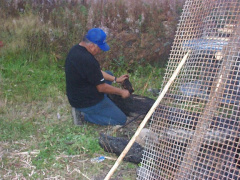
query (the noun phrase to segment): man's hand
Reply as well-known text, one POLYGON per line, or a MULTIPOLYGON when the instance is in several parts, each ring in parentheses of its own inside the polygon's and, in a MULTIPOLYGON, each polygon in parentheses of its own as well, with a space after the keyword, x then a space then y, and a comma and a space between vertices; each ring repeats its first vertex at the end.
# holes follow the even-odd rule
POLYGON ((124 80, 129 78, 129 75, 125 74, 127 75, 123 75, 117 78, 116 81, 118 83, 122 83, 124 80))
POLYGON ((124 99, 129 97, 130 95, 129 91, 127 90, 122 90, 121 97, 124 98, 124 99))

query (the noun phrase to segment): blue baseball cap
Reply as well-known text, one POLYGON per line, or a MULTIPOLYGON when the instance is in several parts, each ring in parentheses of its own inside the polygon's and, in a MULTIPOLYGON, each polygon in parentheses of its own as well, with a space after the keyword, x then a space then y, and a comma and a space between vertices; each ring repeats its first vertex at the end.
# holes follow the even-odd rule
POLYGON ((93 43, 97 45, 98 45, 99 48, 104 51, 108 51, 110 48, 108 44, 106 43, 106 39, 107 35, 106 34, 102 29, 98 28, 94 28, 90 29, 86 35, 86 38, 93 43))

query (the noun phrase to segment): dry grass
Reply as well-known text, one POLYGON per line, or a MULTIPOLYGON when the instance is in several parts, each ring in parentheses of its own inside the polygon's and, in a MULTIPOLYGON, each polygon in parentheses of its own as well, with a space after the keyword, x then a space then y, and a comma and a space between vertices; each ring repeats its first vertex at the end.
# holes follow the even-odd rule
POLYGON ((108 33, 111 50, 107 55, 100 55, 99 58, 102 62, 103 67, 107 68, 113 64, 114 60, 118 60, 123 57, 126 63, 131 61, 141 65, 148 63, 155 63, 163 66, 166 62, 171 46, 175 32, 177 23, 184 0, 173 0, 169 3, 168 1, 164 0, 159 1, 155 0, 149 1, 118 1, 107 0, 103 1, 86 1, 86 3, 67 3, 63 1, 52 2, 48 1, 38 4, 37 2, 30 4, 26 2, 4 5, 8 8, 3 9, 3 20, 8 19, 0 29, 14 36, 16 43, 4 43, 10 46, 24 47, 35 54, 39 51, 43 51, 51 53, 55 60, 62 59, 72 45, 80 41, 88 29, 95 27, 101 27, 108 33), (10 8, 12 13, 9 12, 10 8))
MULTIPOLYGON (((58 98, 57 100, 45 102, 33 102, 29 104, 24 103, 20 104, 8 104, 3 103, 1 107, 3 110, 2 114, 5 119, 5 122, 15 122, 20 119, 22 123, 31 122, 34 126, 30 133, 23 131, 20 132, 26 134, 23 139, 16 136, 24 136, 16 132, 9 132, 8 137, 11 139, 0 141, 0 157, 1 163, 0 178, 5 179, 102 179, 110 169, 114 162, 115 161, 106 159, 106 160, 100 163, 96 164, 91 163, 90 158, 106 154, 101 151, 101 154, 95 153, 91 155, 88 153, 89 147, 85 147, 82 145, 83 152, 77 152, 73 155, 68 155, 62 151, 54 150, 54 152, 50 152, 54 157, 54 162, 49 164, 47 157, 39 168, 36 162, 41 151, 46 150, 39 144, 44 140, 43 135, 48 136, 47 131, 54 129, 54 126, 63 126, 77 129, 71 125, 71 114, 69 111, 69 105, 65 98, 58 98), (60 115, 60 120, 58 115, 60 115)), ((136 166, 132 165, 129 163, 123 163, 116 174, 114 179, 135 179, 136 175, 136 166)), ((106 132, 110 130, 109 127, 105 127, 94 126, 93 129, 100 132, 106 132)), ((86 125, 85 128, 92 128, 93 125, 86 125)), ((116 159, 116 155, 111 154, 106 155, 111 156, 116 159)), ((51 135, 57 136, 60 131, 56 131, 58 132, 51 135)), ((77 135, 76 131, 69 133, 77 135)), ((66 132, 61 132, 67 135, 70 135, 66 132)), ((50 141, 54 144, 58 142, 50 141)))

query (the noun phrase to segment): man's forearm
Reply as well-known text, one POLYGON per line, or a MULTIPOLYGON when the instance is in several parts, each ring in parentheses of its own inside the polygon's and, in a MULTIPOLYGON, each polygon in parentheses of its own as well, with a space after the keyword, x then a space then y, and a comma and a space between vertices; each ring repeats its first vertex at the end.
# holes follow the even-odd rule
POLYGON ((124 90, 124 89, 117 88, 108 84, 104 83, 105 84, 101 84, 96 86, 98 91, 102 93, 109 94, 114 94, 122 96, 124 98, 126 98, 130 96, 130 94, 128 90, 124 90))
POLYGON ((104 83, 105 84, 101 84, 97 86, 98 91, 103 93, 110 94, 114 94, 121 95, 121 93, 123 90, 119 88, 117 88, 108 84, 104 83))

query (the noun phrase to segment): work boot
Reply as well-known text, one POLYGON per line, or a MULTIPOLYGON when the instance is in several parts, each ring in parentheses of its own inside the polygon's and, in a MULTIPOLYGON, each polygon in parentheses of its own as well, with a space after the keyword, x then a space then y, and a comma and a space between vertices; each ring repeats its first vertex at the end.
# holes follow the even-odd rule
POLYGON ((84 117, 83 113, 77 110, 75 109, 77 108, 72 107, 72 110, 73 122, 75 125, 80 126, 84 124, 84 117))

